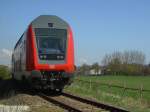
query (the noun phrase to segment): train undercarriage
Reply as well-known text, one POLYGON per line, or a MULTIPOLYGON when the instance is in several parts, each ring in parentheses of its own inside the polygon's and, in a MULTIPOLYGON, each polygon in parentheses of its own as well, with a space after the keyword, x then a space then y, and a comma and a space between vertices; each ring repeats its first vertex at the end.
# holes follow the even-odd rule
POLYGON ((70 85, 72 83, 73 79, 73 74, 71 74, 61 71, 39 71, 35 70, 31 72, 31 76, 29 82, 30 85, 34 88, 46 89, 57 90, 62 91, 65 85, 70 85))

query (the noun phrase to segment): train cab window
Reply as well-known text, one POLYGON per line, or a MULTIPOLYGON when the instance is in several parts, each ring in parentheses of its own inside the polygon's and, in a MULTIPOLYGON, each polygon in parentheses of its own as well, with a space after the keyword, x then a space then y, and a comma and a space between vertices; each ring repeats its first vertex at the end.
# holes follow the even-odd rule
POLYGON ((35 32, 37 40, 37 45, 38 49, 46 49, 54 51, 54 50, 57 51, 61 51, 59 52, 64 53, 66 49, 66 41, 67 35, 66 30, 60 29, 54 29, 42 28, 38 29, 40 28, 36 29, 35 28, 35 32))
MULTIPOLYGON (((35 31, 36 38, 37 42, 37 46, 39 55, 42 54, 51 54, 55 55, 56 54, 60 54, 62 57, 62 54, 64 58, 66 53, 66 48, 67 34, 67 30, 63 29, 59 29, 45 28, 36 28, 35 31)), ((56 56, 58 55, 54 56, 54 57, 58 57, 56 56)))
POLYGON ((38 42, 39 44, 38 45, 40 46, 37 46, 41 49, 46 49, 57 50, 61 52, 65 51, 62 49, 64 47, 61 45, 64 45, 60 43, 63 43, 61 41, 63 40, 59 39, 55 38, 57 39, 54 38, 39 38, 38 42))

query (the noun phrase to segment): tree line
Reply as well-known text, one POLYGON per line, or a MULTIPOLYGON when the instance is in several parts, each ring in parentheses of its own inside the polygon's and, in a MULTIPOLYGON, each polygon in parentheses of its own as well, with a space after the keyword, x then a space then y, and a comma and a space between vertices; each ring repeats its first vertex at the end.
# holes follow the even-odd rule
POLYGON ((78 69, 77 73, 80 74, 85 74, 89 73, 89 70, 94 69, 97 73, 100 68, 102 72, 102 74, 107 75, 150 75, 150 66, 145 64, 146 58, 145 54, 143 52, 134 50, 132 50, 130 51, 119 52, 119 51, 108 54, 105 55, 102 60, 102 65, 100 65, 97 63, 91 64, 93 65, 83 64, 82 66, 78 67, 78 69))
POLYGON ((104 71, 108 74, 112 74, 117 75, 121 74, 126 75, 145 75, 149 74, 149 67, 145 65, 145 62, 146 58, 144 53, 140 51, 133 50, 131 51, 118 52, 114 52, 111 54, 106 54, 103 59, 102 62, 105 67, 106 67, 106 71, 104 71))

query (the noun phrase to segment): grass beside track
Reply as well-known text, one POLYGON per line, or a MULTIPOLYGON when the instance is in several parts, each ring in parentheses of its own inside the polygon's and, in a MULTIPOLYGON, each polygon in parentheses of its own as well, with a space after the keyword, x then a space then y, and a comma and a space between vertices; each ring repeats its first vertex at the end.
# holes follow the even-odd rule
POLYGON ((140 89, 142 84, 142 88, 150 90, 150 77, 146 76, 81 76, 75 78, 74 83, 70 86, 66 88, 66 91, 69 91, 82 96, 87 97, 93 98, 102 102, 114 105, 121 107, 123 107, 131 111, 138 112, 150 112, 150 93, 148 92, 142 92, 142 95, 139 91, 127 90, 120 88, 118 88, 101 85, 97 83, 92 83, 92 82, 97 82, 104 83, 112 85, 124 86, 132 88, 139 88, 140 91, 140 89), (90 83, 81 82, 75 79, 80 79, 81 80, 91 82, 91 85, 90 83))
POLYGON ((97 82, 110 84, 115 85, 124 86, 125 83, 127 87, 136 88, 140 88, 141 85, 143 85, 143 89, 147 89, 150 90, 150 76, 79 76, 81 77, 76 77, 82 80, 88 81, 92 80, 91 81, 97 82))

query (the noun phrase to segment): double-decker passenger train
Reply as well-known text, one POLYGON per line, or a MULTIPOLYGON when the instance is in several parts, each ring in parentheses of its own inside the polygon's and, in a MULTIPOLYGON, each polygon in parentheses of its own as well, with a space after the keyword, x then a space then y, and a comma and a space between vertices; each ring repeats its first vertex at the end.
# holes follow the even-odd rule
POLYGON ((31 22, 27 29, 20 38, 16 44, 12 55, 12 78, 18 80, 31 82, 29 83, 35 86, 48 87, 52 89, 58 89, 63 90, 64 86, 70 83, 75 69, 74 62, 74 46, 72 30, 71 29, 67 22, 56 16, 48 15, 41 15, 31 22))

